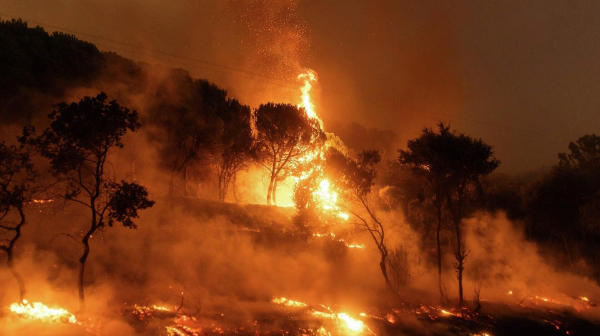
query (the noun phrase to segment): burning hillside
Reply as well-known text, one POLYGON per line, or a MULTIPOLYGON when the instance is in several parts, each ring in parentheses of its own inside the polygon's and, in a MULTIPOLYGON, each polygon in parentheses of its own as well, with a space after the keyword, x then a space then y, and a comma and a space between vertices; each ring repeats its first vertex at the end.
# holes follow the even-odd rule
MULTIPOLYGON (((218 5, 217 10, 228 22, 209 21, 223 33, 223 50, 244 47, 244 56, 233 57, 244 69, 122 42, 122 47, 144 49, 143 58, 156 54, 221 71, 223 84, 198 78, 187 70, 130 60, 66 33, 47 33, 20 20, 0 21, 0 81, 0 117, 16 111, 18 115, 0 120, 0 313, 0 335, 152 335, 185 336, 218 335, 369 336, 406 335, 600 335, 600 211, 600 137, 590 133, 569 144, 569 153, 559 153, 557 164, 542 174, 521 177, 498 174, 501 163, 489 139, 470 135, 443 121, 419 126, 399 145, 396 130, 368 133, 363 125, 351 124, 341 139, 327 125, 336 112, 325 92, 341 94, 323 86, 330 69, 310 60, 310 32, 295 1, 251 1, 218 5), (242 75, 255 84, 243 84, 242 75)), ((378 114, 379 104, 370 104, 364 113, 378 114)), ((399 102, 418 100, 403 90, 399 102)), ((435 102, 425 106, 445 106, 448 102, 435 102)), ((407 71, 402 80, 414 79, 407 71)))

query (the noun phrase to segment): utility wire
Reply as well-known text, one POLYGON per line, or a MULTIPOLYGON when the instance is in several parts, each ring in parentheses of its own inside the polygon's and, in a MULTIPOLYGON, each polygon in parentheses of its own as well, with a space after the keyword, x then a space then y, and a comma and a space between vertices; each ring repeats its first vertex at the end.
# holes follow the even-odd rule
MULTIPOLYGON (((109 49, 117 50, 140 56, 149 57, 162 61, 213 72, 236 77, 248 80, 257 80, 262 79, 262 83, 266 83, 290 90, 297 91, 298 87, 287 85, 293 83, 255 72, 208 61, 176 54, 112 39, 97 35, 87 33, 35 20, 28 20, 25 22, 30 22, 40 25, 50 27, 59 31, 75 34, 126 46, 128 47, 187 61, 198 63, 204 65, 193 64, 158 56, 99 43, 94 44, 109 49), (222 68, 220 69, 214 69, 210 67, 222 68)), ((516 134, 543 139, 557 139, 563 141, 569 141, 563 138, 548 134, 528 131, 498 124, 493 124, 469 118, 460 115, 457 121, 461 120, 473 124, 477 124, 485 128, 508 133, 516 134)), ((319 88, 324 92, 329 92, 350 98, 352 97, 374 101, 367 97, 353 95, 335 90, 322 87, 319 88)), ((6 13, 0 12, 0 15, 9 17, 13 19, 19 19, 20 17, 6 13)), ((381 100, 375 103, 381 104, 381 100)))

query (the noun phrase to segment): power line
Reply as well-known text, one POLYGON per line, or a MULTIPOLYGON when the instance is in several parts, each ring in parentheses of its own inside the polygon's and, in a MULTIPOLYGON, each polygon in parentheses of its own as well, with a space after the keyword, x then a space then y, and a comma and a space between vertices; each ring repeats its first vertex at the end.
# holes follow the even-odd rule
MULTIPOLYGON (((27 22, 31 22, 40 25, 46 26, 58 30, 102 40, 138 49, 160 54, 172 57, 194 62, 210 66, 222 68, 227 70, 241 72, 245 74, 262 78, 268 80, 267 83, 294 90, 299 88, 283 85, 292 83, 290 82, 262 74, 247 70, 217 63, 189 57, 146 47, 112 39, 97 35, 86 33, 68 28, 58 26, 35 20, 27 20, 27 22)), ((96 43, 98 45, 108 48, 124 51, 143 56, 161 59, 154 56, 135 52, 128 50, 118 48, 113 46, 109 46, 96 43)), ((346 93, 321 87, 321 90, 350 97, 351 95, 346 93)), ((196 65, 184 64, 184 65, 205 70, 218 72, 216 70, 204 67, 200 67, 196 65)), ((254 78, 243 77, 237 74, 221 71, 220 73, 229 75, 245 79, 252 79, 254 78)), ((10 14, 0 12, 0 14, 15 19, 20 18, 10 14)))
MULTIPOLYGON (((50 27, 59 31, 63 31, 113 43, 123 45, 128 47, 187 61, 198 63, 203 65, 185 63, 178 60, 169 59, 136 51, 103 44, 95 42, 95 44, 106 48, 110 50, 116 50, 146 57, 150 57, 162 61, 213 72, 248 80, 257 80, 261 79, 263 83, 274 85, 290 90, 297 91, 299 87, 286 85, 292 83, 259 73, 247 70, 204 60, 185 56, 146 47, 112 39, 97 35, 86 33, 68 28, 58 26, 35 20, 28 20, 25 22, 31 22, 40 25, 50 27), (210 67, 222 68, 220 69, 214 69, 210 67)), ((459 118, 467 122, 473 123, 485 128, 507 133, 518 134, 538 138, 567 140, 552 135, 516 129, 517 128, 489 123, 459 116, 459 118)), ((369 97, 353 95, 335 90, 325 88, 321 86, 322 91, 344 96, 348 99, 352 97, 371 101, 381 105, 382 101, 376 101, 369 97)), ((15 19, 19 19, 18 16, 0 12, 0 15, 6 16, 15 19)))

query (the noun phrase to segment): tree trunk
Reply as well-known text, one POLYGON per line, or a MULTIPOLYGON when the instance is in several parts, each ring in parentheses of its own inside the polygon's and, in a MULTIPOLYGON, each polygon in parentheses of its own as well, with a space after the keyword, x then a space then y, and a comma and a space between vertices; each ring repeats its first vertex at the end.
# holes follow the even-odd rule
POLYGON ((456 267, 457 271, 457 276, 459 291, 459 306, 462 307, 464 302, 463 297, 463 283, 462 285, 464 265, 465 253, 462 244, 460 230, 460 224, 462 217, 462 196, 459 192, 457 203, 457 212, 455 218, 454 217, 455 224, 457 243, 457 248, 456 257, 457 263, 456 267))
POLYGON ((13 276, 16 280, 19 286, 19 293, 21 302, 24 300, 26 292, 24 280, 15 268, 14 265, 14 248, 17 242, 21 235, 21 228, 25 223, 25 216, 22 208, 20 207, 18 208, 21 219, 18 225, 14 229, 15 235, 10 241, 8 246, 1 248, 6 252, 7 256, 7 266, 13 276))
POLYGON ((571 254, 567 241, 563 233, 560 233, 560 234, 562 238, 565 249, 567 253, 568 258, 570 263, 571 269, 574 270, 575 269, 571 254))
POLYGON ((237 192, 237 173, 234 173, 233 178, 233 183, 232 190, 235 203, 239 203, 239 200, 237 192))
POLYGON ((267 205, 272 205, 272 195, 273 183, 273 178, 272 176, 268 187, 267 196, 267 205))
POLYGON ((183 173, 184 191, 184 197, 188 198, 188 185, 187 181, 188 173, 188 168, 186 165, 183 169, 183 173))
POLYGON ((17 272, 14 266, 13 259, 13 255, 12 250, 8 255, 7 265, 14 278, 16 279, 19 286, 19 291, 20 299, 21 303, 24 300, 26 292, 25 285, 24 281, 20 274, 17 272))
POLYGON ((169 197, 173 197, 174 195, 174 187, 176 171, 174 170, 173 170, 170 178, 169 185, 169 190, 168 195, 169 197))
POLYGON ((443 289, 442 280, 442 259, 441 246, 440 235, 442 223, 442 209, 441 204, 437 207, 437 214, 438 220, 436 240, 437 240, 437 250, 438 272, 438 287, 440 294, 440 299, 442 303, 445 303, 445 297, 443 289))
POLYGON ((85 311, 84 281, 85 267, 87 258, 89 254, 90 249, 89 244, 89 240, 95 230, 95 225, 92 225, 92 227, 82 239, 82 243, 84 247, 84 252, 79 261, 80 265, 78 281, 78 288, 80 308, 81 312, 85 311))
POLYGON ((277 205, 276 197, 277 189, 278 180, 276 178, 273 184, 272 199, 272 203, 273 205, 277 205))
POLYGON ((385 280, 386 286, 387 289, 394 293, 396 293, 396 292, 389 278, 387 271, 387 267, 386 262, 387 256, 382 256, 381 259, 380 264, 380 268, 382 272, 382 274, 385 280))
POLYGON ((224 201, 225 198, 223 190, 223 178, 222 173, 220 173, 218 179, 219 199, 220 201, 224 201))

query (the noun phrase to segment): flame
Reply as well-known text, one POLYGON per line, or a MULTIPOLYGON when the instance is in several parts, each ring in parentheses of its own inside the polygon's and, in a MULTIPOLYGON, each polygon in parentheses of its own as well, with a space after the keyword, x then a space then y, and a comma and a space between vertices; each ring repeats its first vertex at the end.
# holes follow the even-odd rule
POLYGON ((41 204, 53 202, 55 201, 52 199, 45 199, 47 200, 39 199, 35 199, 31 201, 34 203, 41 203, 41 204))
POLYGON ((315 237, 329 237, 336 241, 341 242, 342 242, 349 248, 364 249, 365 247, 364 245, 360 244, 351 244, 340 238, 339 239, 335 239, 336 235, 332 232, 327 232, 329 233, 313 233, 312 236, 315 237))
POLYGON ((347 327, 351 330, 357 332, 358 332, 362 331, 364 327, 364 323, 362 321, 354 319, 349 316, 345 313, 339 313, 341 314, 337 314, 337 317, 345 322, 347 327))
POLYGON ((39 302, 29 303, 26 299, 21 303, 14 303, 9 306, 10 311, 20 316, 25 318, 38 320, 49 323, 77 323, 76 317, 67 310, 60 308, 51 308, 39 302))
POLYGON ((317 331, 316 330, 317 335, 322 336, 331 336, 331 332, 330 334, 325 328, 321 326, 317 331))
POLYGON ((301 103, 297 106, 304 108, 307 114, 311 118, 317 118, 321 124, 320 118, 319 120, 316 113, 314 109, 314 105, 311 100, 310 92, 312 88, 312 82, 315 82, 317 79, 315 73, 311 70, 307 70, 307 72, 299 74, 297 78, 304 81, 304 85, 300 88, 301 94, 302 92, 301 99, 301 103))
MULTIPOLYGON (((313 193, 313 198, 322 210, 332 212, 339 218, 347 221, 349 217, 348 214, 342 212, 337 204, 338 194, 333 189, 331 182, 326 178, 322 178, 317 189, 313 193)), ((300 88, 301 94, 301 101, 297 106, 305 109, 307 117, 316 119, 323 128, 323 124, 316 112, 315 107, 311 97, 311 92, 313 85, 318 79, 314 71, 308 69, 306 72, 299 74, 297 78, 303 81, 304 85, 300 88)), ((304 163, 312 163, 319 159, 323 159, 324 148, 319 148, 312 152, 308 153, 303 157, 298 160, 304 163)), ((296 182, 306 179, 314 172, 322 172, 323 167, 319 165, 311 165, 311 168, 303 172, 296 178, 296 182)))
POLYGON ((362 332, 365 327, 364 322, 360 320, 356 320, 345 313, 337 313, 339 314, 331 313, 326 313, 318 311, 313 311, 312 314, 313 316, 329 318, 336 320, 343 321, 345 327, 354 332, 362 332))
POLYGON ((308 305, 306 304, 298 301, 290 300, 284 297, 280 297, 282 298, 274 298, 271 302, 278 304, 281 304, 290 307, 305 307, 308 305))
POLYGON ((365 247, 364 245, 360 244, 346 244, 347 247, 350 248, 364 249, 365 247))

